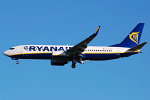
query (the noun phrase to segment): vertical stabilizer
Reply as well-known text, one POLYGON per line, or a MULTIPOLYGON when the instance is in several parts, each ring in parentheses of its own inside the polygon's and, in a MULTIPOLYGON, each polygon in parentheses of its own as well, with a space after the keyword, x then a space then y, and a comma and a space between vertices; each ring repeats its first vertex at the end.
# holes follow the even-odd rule
POLYGON ((128 35, 120 44, 113 45, 111 46, 122 47, 127 47, 131 48, 137 46, 139 44, 142 32, 144 25, 144 23, 139 23, 128 35))

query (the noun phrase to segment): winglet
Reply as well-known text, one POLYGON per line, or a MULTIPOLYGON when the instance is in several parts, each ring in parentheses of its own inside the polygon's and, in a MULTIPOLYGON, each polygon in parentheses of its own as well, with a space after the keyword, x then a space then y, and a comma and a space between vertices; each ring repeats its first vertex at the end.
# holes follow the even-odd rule
POLYGON ((100 26, 98 26, 98 27, 94 33, 93 36, 96 36, 97 35, 100 28, 100 26))

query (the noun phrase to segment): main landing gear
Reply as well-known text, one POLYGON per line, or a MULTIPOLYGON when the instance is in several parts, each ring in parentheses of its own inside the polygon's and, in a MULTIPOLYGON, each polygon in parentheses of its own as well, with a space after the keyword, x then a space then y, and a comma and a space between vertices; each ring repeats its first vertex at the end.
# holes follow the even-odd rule
POLYGON ((76 66, 76 62, 83 64, 84 64, 84 62, 81 58, 78 60, 77 60, 73 58, 72 62, 72 66, 70 67, 75 68, 76 66))
POLYGON ((73 62, 72 64, 72 68, 75 68, 76 66, 73 62))
POLYGON ((75 68, 76 66, 76 62, 77 62, 74 58, 72 61, 72 68, 75 68))

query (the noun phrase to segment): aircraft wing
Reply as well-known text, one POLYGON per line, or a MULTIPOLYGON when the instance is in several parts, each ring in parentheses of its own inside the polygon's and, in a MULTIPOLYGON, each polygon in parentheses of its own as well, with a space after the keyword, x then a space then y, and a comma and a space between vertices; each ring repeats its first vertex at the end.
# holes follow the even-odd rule
POLYGON ((81 53, 87 48, 87 44, 96 37, 100 28, 100 25, 95 32, 90 36, 81 42, 74 46, 68 50, 66 52, 67 55, 72 56, 81 56, 81 53))

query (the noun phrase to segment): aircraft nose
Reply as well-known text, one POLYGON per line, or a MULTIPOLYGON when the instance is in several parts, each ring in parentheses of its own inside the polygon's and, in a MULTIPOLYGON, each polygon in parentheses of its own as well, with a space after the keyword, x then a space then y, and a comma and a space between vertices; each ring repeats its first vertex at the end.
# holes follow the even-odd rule
POLYGON ((9 51, 5 51, 3 54, 7 56, 9 56, 9 51))

